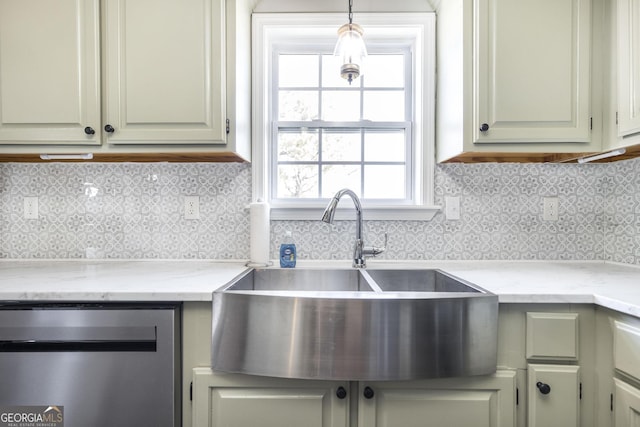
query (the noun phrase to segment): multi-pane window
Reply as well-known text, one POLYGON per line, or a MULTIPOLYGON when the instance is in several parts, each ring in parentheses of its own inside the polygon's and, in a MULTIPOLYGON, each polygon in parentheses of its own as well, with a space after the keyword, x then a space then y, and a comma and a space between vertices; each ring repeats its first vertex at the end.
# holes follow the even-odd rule
MULTIPOLYGON (((435 85, 435 15, 431 13, 359 13, 356 20, 364 29, 364 39, 369 55, 364 64, 362 75, 350 84, 340 77, 340 62, 332 54, 340 24, 344 19, 343 14, 295 13, 253 13, 252 18, 252 100, 253 106, 252 145, 253 200, 265 200, 271 204, 271 219, 317 219, 326 205, 327 199, 343 188, 349 188, 359 194, 368 219, 430 219, 439 209, 433 205, 435 85)), ((345 214, 352 213, 345 204, 345 214)))
POLYGON ((271 199, 292 202, 328 198, 341 188, 350 188, 364 200, 410 204, 413 198, 412 120, 413 116, 412 89, 412 56, 409 48, 378 49, 370 47, 363 75, 350 84, 339 76, 340 60, 331 54, 330 47, 316 48, 317 52, 301 51, 300 47, 281 45, 273 49, 272 108, 273 123, 271 159, 271 199))

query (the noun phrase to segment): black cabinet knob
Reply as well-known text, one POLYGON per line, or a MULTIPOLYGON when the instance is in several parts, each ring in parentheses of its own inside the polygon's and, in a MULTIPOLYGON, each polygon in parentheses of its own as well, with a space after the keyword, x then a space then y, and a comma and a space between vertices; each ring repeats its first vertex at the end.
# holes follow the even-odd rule
POLYGON ((487 132, 489 129, 489 125, 487 123, 483 123, 480 127, 480 131, 483 132, 487 132))
POLYGON ((345 388, 341 386, 337 388, 336 393, 337 398, 343 400, 341 399, 345 399, 347 395, 347 392, 345 388))
POLYGON ((107 124, 106 126, 105 124, 104 130, 109 133, 113 133, 115 131, 114 127, 109 124, 107 124))
POLYGON ((364 388, 363 392, 363 396, 367 399, 372 399, 375 395, 374 390, 368 386, 364 388))
POLYGON ((547 384, 541 382, 537 382, 536 385, 540 392, 545 395, 549 394, 551 390, 551 387, 547 384))
POLYGON ((95 130, 91 127, 85 127, 84 130, 85 134, 89 135, 93 135, 95 134, 95 130))

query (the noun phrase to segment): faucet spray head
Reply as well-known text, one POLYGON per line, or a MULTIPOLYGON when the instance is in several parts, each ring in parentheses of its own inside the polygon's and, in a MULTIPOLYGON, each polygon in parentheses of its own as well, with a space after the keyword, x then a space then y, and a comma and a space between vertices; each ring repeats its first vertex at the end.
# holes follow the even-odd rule
POLYGON ((325 210, 322 216, 321 220, 326 223, 331 224, 333 223, 334 219, 335 212, 339 201, 340 200, 335 197, 333 197, 330 201, 325 210))

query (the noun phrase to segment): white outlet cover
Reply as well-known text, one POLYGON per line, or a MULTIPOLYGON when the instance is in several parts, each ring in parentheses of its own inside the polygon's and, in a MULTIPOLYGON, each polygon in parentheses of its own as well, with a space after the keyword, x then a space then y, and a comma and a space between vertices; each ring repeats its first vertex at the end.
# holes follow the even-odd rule
POLYGON ((38 197, 24 197, 24 219, 38 219, 39 215, 38 197))
POLYGON ((184 204, 184 219, 200 219, 199 200, 199 196, 186 196, 184 204))
POLYGON ((543 200, 543 220, 548 221, 557 221, 559 218, 559 211, 558 213, 559 206, 559 202, 557 197, 544 197, 543 200))

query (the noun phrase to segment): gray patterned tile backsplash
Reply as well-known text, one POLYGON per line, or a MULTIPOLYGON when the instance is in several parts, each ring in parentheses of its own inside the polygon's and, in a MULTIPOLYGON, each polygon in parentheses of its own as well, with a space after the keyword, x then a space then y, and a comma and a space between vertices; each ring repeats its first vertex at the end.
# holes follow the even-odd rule
MULTIPOLYGON (((4 163, 0 165, 0 258, 62 258, 179 259, 190 258, 213 259, 246 259, 249 255, 249 216, 247 207, 251 199, 251 166, 242 164, 92 163, 80 164, 62 163, 40 164, 4 163), (184 220, 184 196, 199 196, 200 220, 184 220), (24 219, 24 196, 39 198, 39 220, 24 219)), ((436 171, 436 204, 443 205, 445 196, 460 196, 460 221, 446 220, 441 212, 431 221, 367 221, 365 212, 365 237, 367 244, 382 244, 384 231, 389 233, 388 248, 382 259, 453 259, 610 260, 640 265, 640 159, 608 164, 438 164, 436 171), (558 197, 559 221, 543 221, 542 205, 544 197, 558 197)), ((355 225, 353 221, 336 221, 332 226, 318 221, 271 221, 271 256, 277 259, 277 249, 287 230, 293 231, 300 259, 350 259, 355 225)))
POLYGON ((227 164, 132 164, 72 164, 66 163, 36 164, 0 163, 0 258, 110 258, 133 259, 158 258, 162 259, 197 258, 237 259, 246 257, 249 251, 248 235, 249 231, 248 212, 245 208, 251 197, 251 170, 249 165, 227 164), (201 220, 184 220, 184 196, 199 195, 201 220), (40 214, 38 220, 23 219, 23 200, 24 196, 38 196, 40 214))

